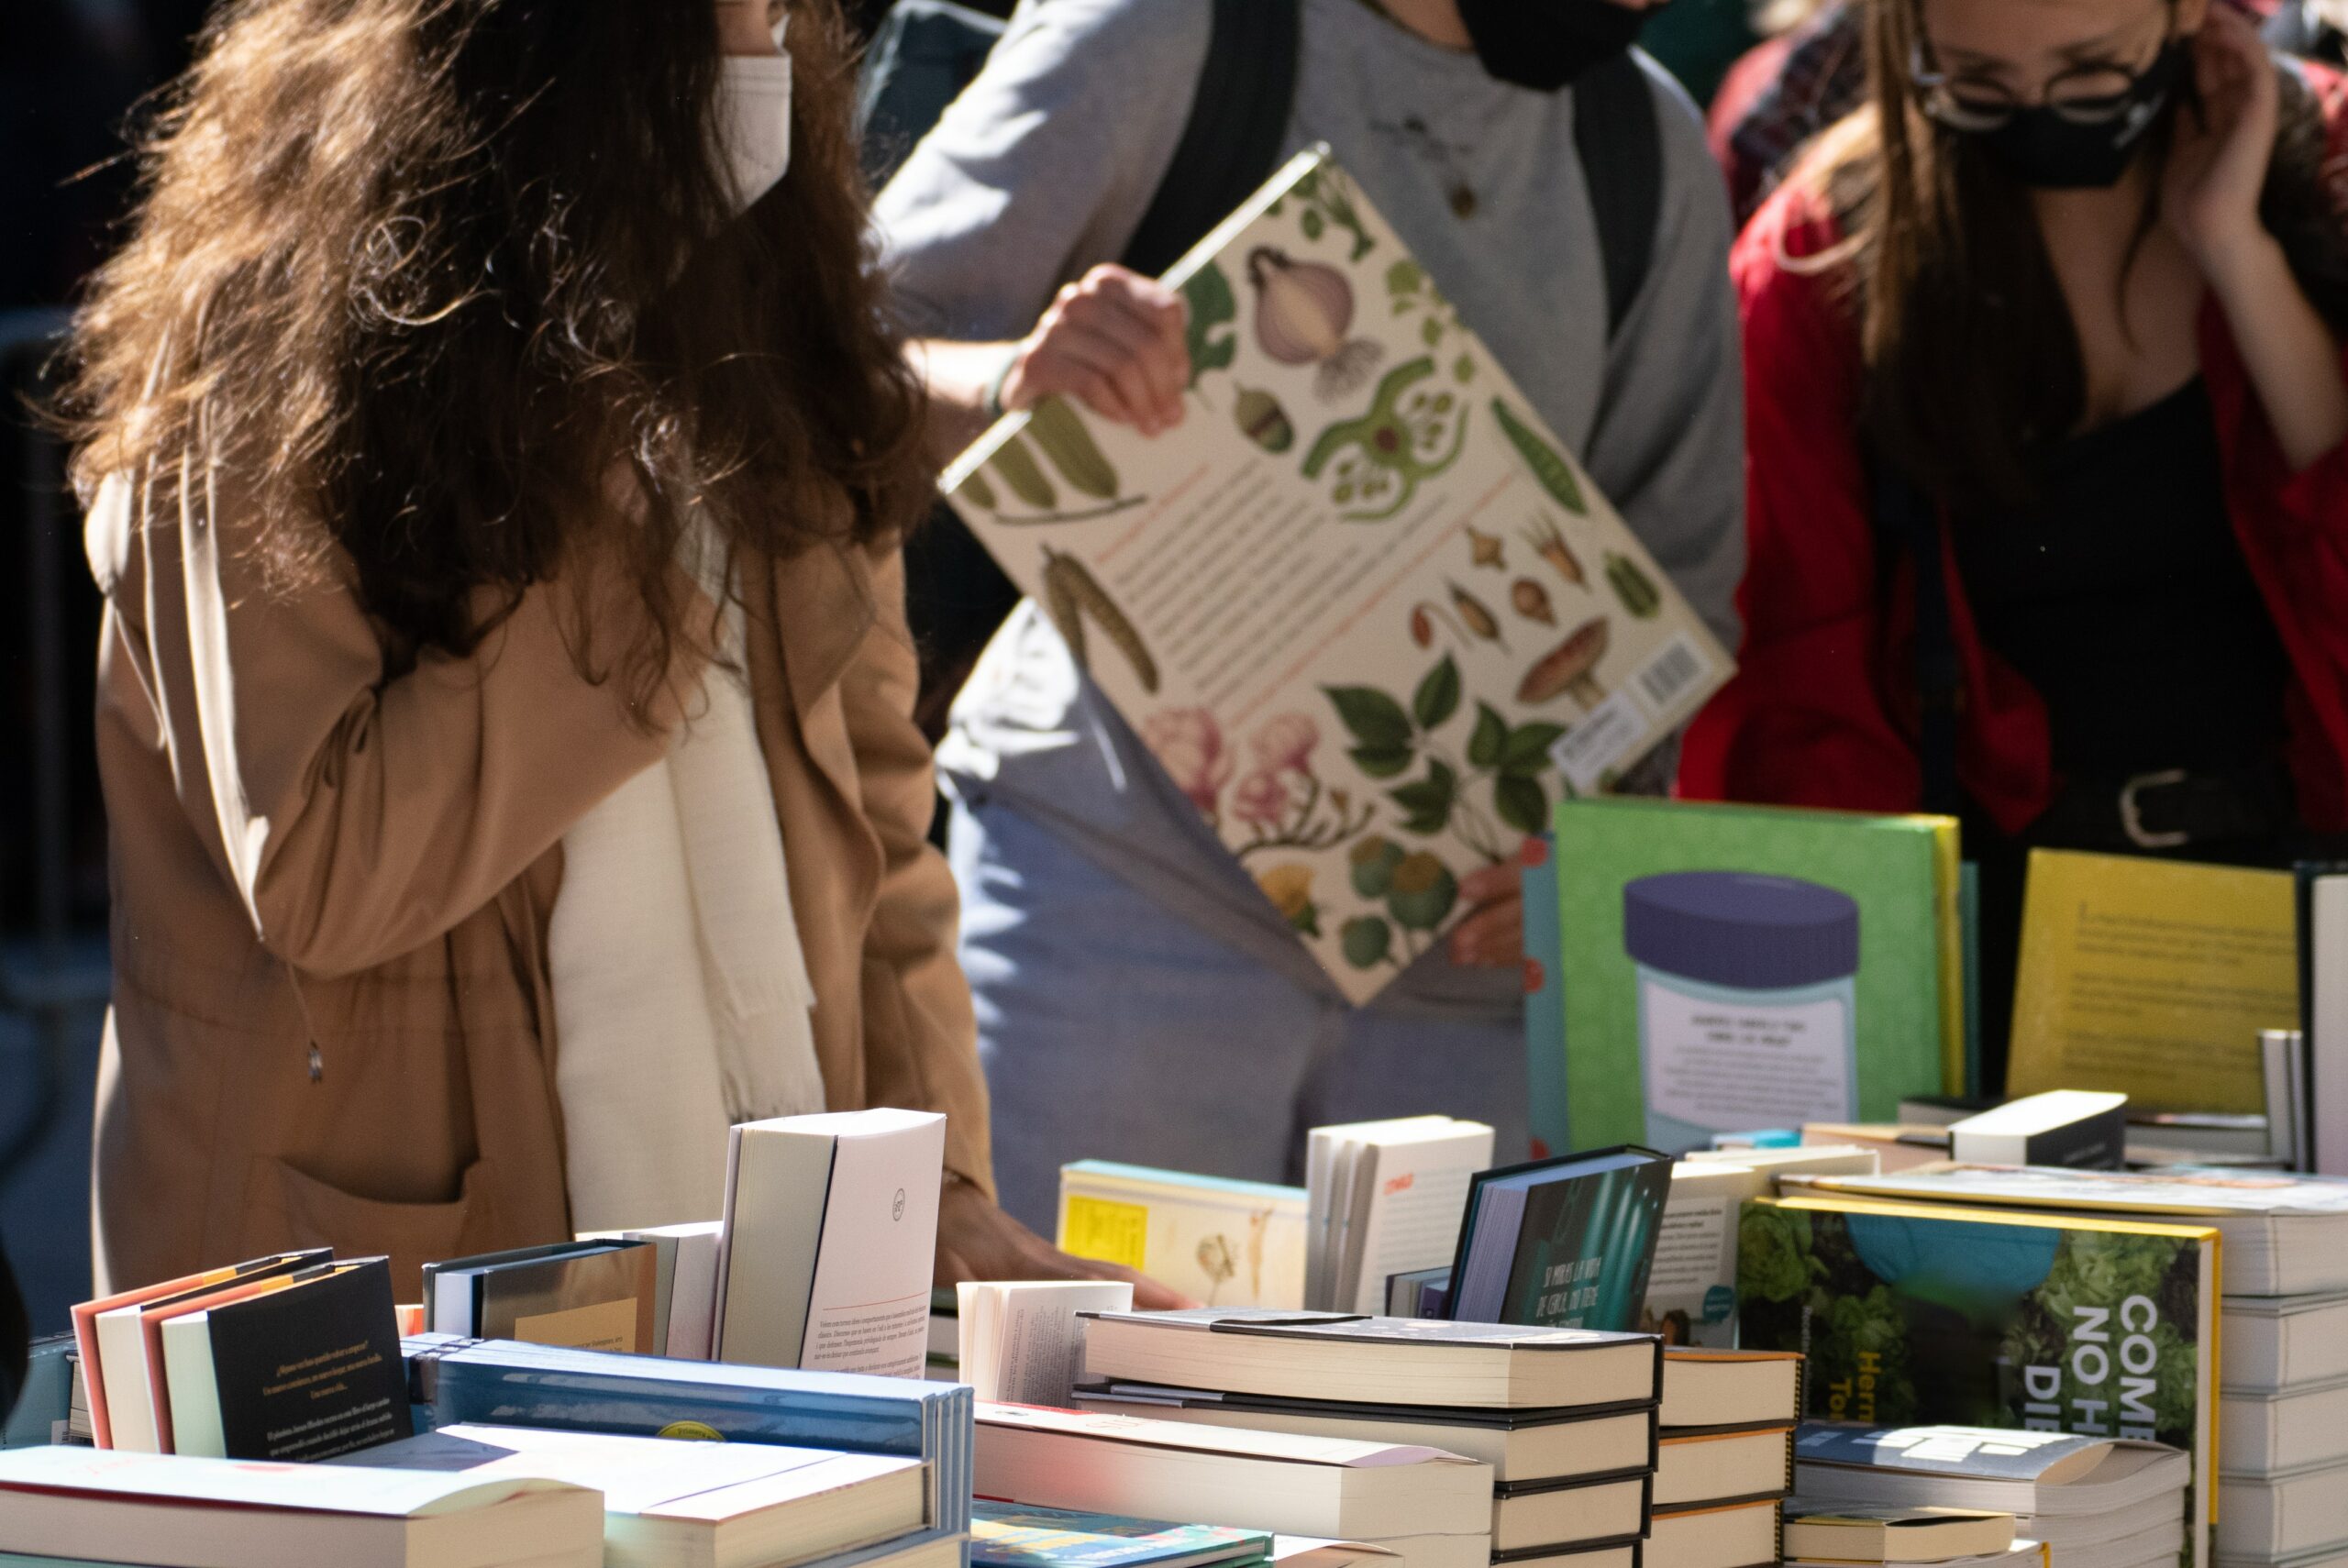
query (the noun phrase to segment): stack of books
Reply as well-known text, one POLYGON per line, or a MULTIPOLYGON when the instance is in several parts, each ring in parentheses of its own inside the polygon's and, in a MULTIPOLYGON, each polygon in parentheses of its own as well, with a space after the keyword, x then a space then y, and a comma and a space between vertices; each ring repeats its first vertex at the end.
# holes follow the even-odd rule
POLYGON ((621 1355, 511 1342, 477 1342, 426 1334, 404 1342, 410 1389, 422 1430, 476 1424, 644 1437, 698 1438, 726 1442, 815 1448, 923 1462, 925 1471, 930 1524, 958 1537, 968 1531, 972 1491, 972 1400, 969 1387, 925 1381, 621 1355))
POLYGON ((1659 1343, 1652 1336, 1361 1318, 1312 1319, 1212 1312, 1097 1315, 1087 1331, 1082 1408, 1172 1430, 1215 1429, 1234 1441, 1268 1433, 1331 1442, 1384 1445, 1459 1455, 1478 1462, 1483 1486, 1478 1540, 1429 1542, 1423 1528, 1382 1542, 1413 1562, 1538 1562, 1566 1568, 1634 1568, 1646 1529, 1656 1460, 1659 1343))
POLYGON ((1951 1508, 1794 1502, 1784 1507, 1783 1549, 1787 1568, 1868 1568, 1929 1564, 1935 1568, 2050 1568, 2051 1551, 2043 1543, 2017 1539, 2015 1518, 2009 1513, 1951 1508))
POLYGON ((1759 1568, 1779 1558, 1779 1507, 1793 1484, 1793 1437, 1801 1401, 1802 1360, 1798 1354, 1675 1349, 1666 1353, 1651 1533, 1645 1555, 1645 1568, 1759 1568))
MULTIPOLYGON (((2221 1354, 2198 1359, 2214 1364, 2216 1441, 2191 1446, 2215 1450, 2213 1556, 2224 1568, 2252 1568, 2348 1554, 2348 1184, 2282 1173, 2241 1171, 2124 1173, 1945 1165, 1877 1177, 1803 1176, 1789 1182, 1864 1199, 1918 1199, 2102 1224, 2134 1222, 2138 1231, 2201 1226, 2222 1236, 2221 1300, 2215 1320, 2221 1354)), ((2112 1301, 2113 1316, 2109 1352, 2121 1363, 2113 1376, 2132 1374, 2173 1404, 2181 1395, 2168 1387, 2206 1332, 2178 1345, 2161 1338, 2158 1365, 2129 1366, 2124 1300, 2112 1301)), ((2132 1430, 2124 1416, 2113 1430, 2132 1430)))
POLYGON ((2187 1456, 2160 1444, 2037 1431, 1954 1427, 1869 1428, 1806 1424, 1798 1434, 1794 1509, 1799 1513, 1857 1508, 1959 1508, 2011 1514, 2016 1539, 2044 1544, 2049 1568, 2170 1568, 2190 1561, 2191 1536, 2185 1527, 2185 1496, 2193 1474, 2187 1456))
POLYGON ((757 1568, 786 1562, 812 1568, 958 1568, 964 1540, 961 1532, 933 1528, 925 1468, 919 1460, 766 1444, 697 1442, 502 1426, 458 1424, 358 1455, 373 1470, 408 1470, 478 1480, 530 1479, 563 1482, 601 1495, 603 1505, 603 1560, 607 1568, 757 1568))
POLYGON ((604 1500, 593 1490, 543 1479, 221 1461, 62 1446, 21 1449, 0 1455, 0 1561, 12 1552, 66 1564, 150 1565, 155 1568, 596 1568, 605 1560, 604 1500))
POLYGON ((1491 1467, 1432 1449, 1159 1421, 1131 1417, 1004 1405, 978 1407, 976 1485, 980 1496, 1021 1505, 1187 1521, 1324 1540, 1364 1542, 1390 1551, 1400 1568, 1480 1568, 1491 1559, 1491 1467))

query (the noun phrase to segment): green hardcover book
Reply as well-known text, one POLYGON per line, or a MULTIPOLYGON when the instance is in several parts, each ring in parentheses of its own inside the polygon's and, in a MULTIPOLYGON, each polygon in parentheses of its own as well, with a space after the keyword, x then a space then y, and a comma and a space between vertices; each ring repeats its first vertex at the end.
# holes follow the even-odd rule
POLYGON ((1815 1122, 1889 1121, 1903 1096, 1942 1092, 1963 1079, 1962 962, 1955 823, 1933 816, 1887 817, 1626 799, 1567 801, 1556 811, 1566 1097, 1574 1147, 1636 1143, 1675 1154, 1710 1145, 1714 1134, 1815 1122))
POLYGON ((2143 1223, 2099 1216, 2021 1213, 1803 1196, 1748 1201, 1742 1214, 1738 1288, 1741 1342, 1748 1349, 1801 1350, 1809 1356, 1804 1395, 1810 1417, 1877 1426, 1943 1425, 2049 1431, 2169 1443, 2194 1456, 2188 1564, 2208 1565, 2217 1463, 2217 1314, 2221 1294, 2219 1231, 2206 1225, 2143 1223))

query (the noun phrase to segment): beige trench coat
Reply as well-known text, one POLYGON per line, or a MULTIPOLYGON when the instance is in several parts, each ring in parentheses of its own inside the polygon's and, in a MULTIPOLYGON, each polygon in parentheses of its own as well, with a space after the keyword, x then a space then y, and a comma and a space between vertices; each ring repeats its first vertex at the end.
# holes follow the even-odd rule
MULTIPOLYGON (((245 549, 227 475, 217 468, 172 487, 119 480, 105 487, 86 520, 87 555, 106 602, 100 658, 98 746, 112 840, 114 998, 101 1061, 94 1174, 99 1288, 119 1288, 291 1246, 332 1244, 348 1255, 390 1253, 402 1299, 413 1299, 423 1262, 569 1235, 546 932, 562 874, 560 835, 592 806, 664 752, 673 711, 634 725, 617 683, 582 680, 565 635, 575 596, 537 588, 473 658, 433 657, 391 679, 380 635, 348 591, 265 593, 245 549)), ((909 717, 917 679, 896 553, 816 550, 750 576, 748 674, 812 979, 818 1057, 833 1109, 890 1104, 947 1113, 948 1169, 991 1191, 988 1113, 967 987, 953 954, 958 901, 947 866, 924 840, 934 802, 930 752, 909 717)), ((615 581, 592 594, 598 632, 626 626, 637 600, 615 581)), ((645 1071, 659 1072, 660 1041, 646 1042, 645 1071)))

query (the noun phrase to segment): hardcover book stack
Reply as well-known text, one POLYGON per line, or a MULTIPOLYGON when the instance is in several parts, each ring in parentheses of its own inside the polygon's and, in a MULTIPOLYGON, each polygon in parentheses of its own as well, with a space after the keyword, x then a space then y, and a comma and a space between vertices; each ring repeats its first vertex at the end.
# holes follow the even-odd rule
POLYGON ((1779 1507, 1792 1486, 1793 1437, 1801 1398, 1802 1359, 1797 1354, 1673 1349, 1666 1353, 1651 1531, 1645 1568, 1757 1568, 1779 1558, 1779 1507))
MULTIPOLYGON (((2222 1298, 2216 1320, 2221 1344, 2210 1406, 2215 1428, 2215 1491, 2210 1557, 2224 1568, 2264 1568, 2348 1557, 2348 1184, 2268 1171, 2110 1173, 1949 1165, 1877 1177, 1814 1177, 1806 1185, 1866 1200, 1911 1199, 2005 1209, 2007 1217, 2033 1214, 2075 1224, 2136 1222, 2138 1230, 2202 1228, 2222 1236, 2222 1298)), ((2115 1389, 2131 1378, 2152 1383, 2137 1401, 2162 1411, 2181 1410, 2184 1368, 2209 1363, 2193 1353, 2210 1339, 2182 1336, 2182 1323, 2165 1311, 2173 1332, 2155 1328, 2148 1342, 2158 1352, 2143 1373, 2130 1364, 2145 1353, 2129 1332, 2145 1320, 2125 1293, 2113 1301, 2110 1347, 2115 1389)), ((2154 1436, 2178 1441, 2157 1421, 2154 1436)))
POLYGON ((511 1342, 480 1342, 426 1334, 404 1342, 418 1428, 432 1430, 471 1424, 640 1437, 700 1438, 737 1445, 805 1447, 918 1461, 925 1466, 930 1525, 959 1538, 968 1531, 972 1487, 972 1400, 969 1387, 925 1381, 608 1354, 511 1342))
POLYGON ((1844 1514, 1861 1509, 1964 1509, 2011 1514, 2013 1539, 2043 1545, 2049 1568, 2175 1568, 2192 1540, 2184 1524, 2184 1496, 2193 1471, 2188 1457, 2161 1444, 2039 1431, 1958 1427, 1870 1428, 1821 1424, 1804 1425, 1797 1438, 1795 1515, 1844 1514))
POLYGON ((1784 1507, 1783 1549, 1788 1568, 1834 1568, 1932 1564, 1935 1568, 2051 1568, 2051 1551, 2042 1542, 2017 1539, 2015 1517, 2008 1513, 1951 1508, 1804 1502, 1797 1498, 1784 1507))
POLYGON ((1303 1530, 1387 1545, 1412 1563, 1537 1563, 1555 1568, 1637 1568, 1651 1506, 1661 1379, 1659 1343, 1653 1336, 1344 1316, 1206 1312, 1096 1315, 1087 1331, 1083 1409, 1164 1431, 1214 1430, 1224 1441, 1268 1436, 1457 1455, 1475 1462, 1477 1497, 1463 1524, 1431 1535, 1426 1515, 1399 1532, 1303 1530))

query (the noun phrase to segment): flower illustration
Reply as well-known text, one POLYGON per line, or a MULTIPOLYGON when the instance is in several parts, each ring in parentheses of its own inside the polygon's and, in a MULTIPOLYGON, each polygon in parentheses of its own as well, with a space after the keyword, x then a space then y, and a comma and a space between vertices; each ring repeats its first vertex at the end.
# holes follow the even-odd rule
POLYGON ((1311 758, 1321 738, 1318 728, 1312 717, 1295 712, 1274 715, 1258 729, 1250 743, 1260 767, 1269 772, 1294 771, 1311 773, 1311 758))
POLYGON ((1239 822, 1266 830, 1277 829, 1285 820, 1291 803, 1289 787, 1281 775, 1266 767, 1244 776, 1233 795, 1232 812, 1239 822))
POLYGON ((1290 862, 1275 866, 1257 876, 1259 888, 1283 918, 1295 929, 1316 936, 1319 933, 1318 910, 1312 899, 1313 871, 1308 865, 1290 862))
POLYGON ((1143 725, 1141 737, 1184 795, 1211 818, 1216 814, 1220 794, 1235 771, 1235 759, 1226 749, 1222 733, 1212 712, 1202 708, 1167 709, 1152 715, 1143 725))

